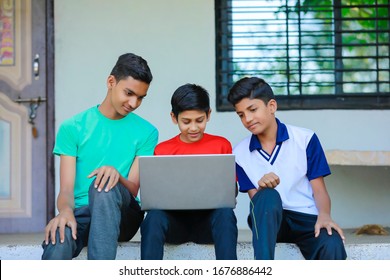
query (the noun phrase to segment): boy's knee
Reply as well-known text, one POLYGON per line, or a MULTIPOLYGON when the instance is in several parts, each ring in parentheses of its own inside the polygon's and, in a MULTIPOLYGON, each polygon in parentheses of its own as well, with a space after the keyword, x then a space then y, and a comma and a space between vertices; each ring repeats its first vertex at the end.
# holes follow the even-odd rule
POLYGON ((266 200, 272 202, 281 202, 281 198, 277 190, 273 188, 263 188, 259 190, 258 190, 256 194, 252 197, 252 201, 254 200, 256 201, 261 199, 266 200))
POLYGON ((237 222, 235 214, 232 208, 220 208, 219 209, 215 209, 213 215, 214 219, 217 221, 224 222, 222 223, 232 222, 236 223, 237 222))
POLYGON ((150 231, 150 229, 155 230, 159 228, 166 228, 168 225, 167 217, 166 213, 162 210, 150 210, 146 215, 141 225, 141 231, 143 232, 146 230, 150 231))
POLYGON ((319 252, 318 259, 337 260, 343 260, 347 258, 347 256, 343 242, 340 235, 334 230, 332 230, 332 235, 328 234, 326 229, 321 229, 320 236, 317 238, 321 238, 321 249, 319 252))
POLYGON ((107 192, 103 190, 99 192, 96 188, 94 188, 93 184, 91 184, 88 195, 90 195, 89 196, 90 205, 92 200, 92 203, 101 202, 106 202, 119 201, 120 199, 120 195, 116 187, 112 188, 111 190, 107 192))
POLYGON ((59 229, 57 229, 56 234, 56 243, 54 244, 50 243, 46 245, 45 243, 42 244, 43 252, 42 256, 42 260, 61 260, 72 259, 73 255, 73 253, 76 249, 76 243, 72 236, 72 232, 70 228, 69 227, 65 227, 64 236, 64 241, 60 243, 60 236, 59 229))
POLYGON ((252 197, 251 201, 254 207, 257 208, 260 206, 261 209, 265 208, 269 210, 282 211, 282 201, 278 191, 272 188, 264 188, 260 190, 252 197))
POLYGON ((165 211, 161 210, 150 210, 147 214, 145 220, 147 219, 150 220, 154 221, 158 221, 162 220, 166 218, 166 214, 165 211))
POLYGON ((323 241, 323 246, 327 247, 330 251, 337 250, 341 247, 344 247, 344 244, 340 235, 334 230, 332 230, 332 235, 329 235, 326 229, 324 228, 320 231, 323 241))
POLYGON ((64 232, 64 241, 62 244, 60 241, 60 235, 59 228, 57 228, 56 233, 56 245, 61 245, 66 243, 70 243, 74 240, 72 236, 72 231, 70 227, 66 226, 65 225, 64 232))

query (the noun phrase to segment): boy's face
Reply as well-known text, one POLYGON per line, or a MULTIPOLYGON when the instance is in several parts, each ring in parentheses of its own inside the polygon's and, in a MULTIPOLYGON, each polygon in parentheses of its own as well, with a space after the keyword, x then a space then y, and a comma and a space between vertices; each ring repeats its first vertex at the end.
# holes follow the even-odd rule
POLYGON ((137 80, 130 76, 125 79, 123 79, 118 82, 111 74, 107 80, 107 84, 109 93, 110 109, 109 115, 110 115, 112 119, 120 119, 124 117, 136 109, 140 106, 144 97, 146 96, 149 85, 142 81, 137 80))
POLYGON ((272 99, 270 100, 267 105, 260 99, 253 99, 245 98, 238 102, 235 106, 235 110, 244 126, 253 134, 257 135, 264 134, 271 125, 275 123, 275 116, 274 114, 277 108, 276 100, 272 99))
POLYGON ((180 137, 181 140, 186 143, 193 143, 198 141, 202 139, 208 121, 210 116, 210 110, 208 116, 204 111, 196 110, 188 110, 180 113, 179 114, 177 119, 173 113, 171 113, 171 117, 173 122, 178 125, 180 132, 181 132, 180 137))

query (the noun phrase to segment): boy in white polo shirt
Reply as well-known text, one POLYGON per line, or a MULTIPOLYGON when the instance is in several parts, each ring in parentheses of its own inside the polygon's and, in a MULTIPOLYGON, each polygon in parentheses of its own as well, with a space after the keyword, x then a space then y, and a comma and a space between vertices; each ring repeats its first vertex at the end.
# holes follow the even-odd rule
POLYGON ((346 259, 343 230, 330 218, 330 200, 323 178, 331 173, 323 150, 316 134, 310 130, 281 123, 275 116, 277 105, 272 89, 263 79, 253 77, 241 79, 234 84, 228 95, 228 100, 234 107, 243 124, 252 134, 237 144, 233 151, 236 157, 237 176, 241 192, 247 192, 250 198, 250 214, 247 220, 253 232, 253 243, 255 259, 274 259, 276 242, 296 243, 300 249, 305 259, 346 259))

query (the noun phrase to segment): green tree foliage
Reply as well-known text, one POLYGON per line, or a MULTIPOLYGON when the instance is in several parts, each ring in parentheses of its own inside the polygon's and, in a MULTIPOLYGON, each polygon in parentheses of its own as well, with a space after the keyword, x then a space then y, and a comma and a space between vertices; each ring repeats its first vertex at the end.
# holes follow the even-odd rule
POLYGON ((270 18, 266 18, 259 13, 260 24, 253 24, 247 31, 257 47, 257 52, 249 55, 260 58, 251 63, 245 63, 239 60, 234 64, 237 79, 251 71, 255 74, 259 74, 276 85, 276 93, 282 95, 336 94, 358 94, 362 93, 371 94, 383 93, 390 94, 389 85, 389 26, 390 22, 389 11, 389 0, 334 0, 274 1, 268 0, 267 4, 275 7, 270 18))

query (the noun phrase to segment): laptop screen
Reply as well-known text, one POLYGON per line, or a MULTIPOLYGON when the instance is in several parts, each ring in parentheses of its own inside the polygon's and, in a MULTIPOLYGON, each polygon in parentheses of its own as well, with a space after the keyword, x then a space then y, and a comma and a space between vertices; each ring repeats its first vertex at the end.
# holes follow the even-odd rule
POLYGON ((183 155, 139 156, 140 184, 140 191, 141 207, 143 210, 156 209, 169 210, 212 209, 228 207, 229 208, 234 208, 236 203, 236 186, 235 163, 234 155, 230 154, 219 154, 209 155, 183 155))

